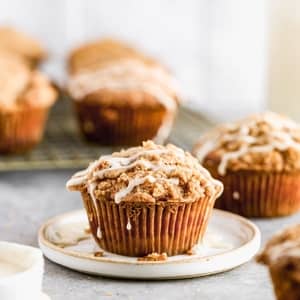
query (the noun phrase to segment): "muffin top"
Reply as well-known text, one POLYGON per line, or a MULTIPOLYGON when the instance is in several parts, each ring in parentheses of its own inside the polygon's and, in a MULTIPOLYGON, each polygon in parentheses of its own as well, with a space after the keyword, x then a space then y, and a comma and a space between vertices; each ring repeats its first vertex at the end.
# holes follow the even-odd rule
POLYGON ((278 269, 278 271, 285 274, 291 278, 300 282, 300 224, 288 228, 274 235, 271 239, 266 245, 263 251, 257 257, 257 261, 261 263, 269 266, 273 269, 278 269))
POLYGON ((220 175, 225 175, 226 171, 235 171, 244 170, 274 172, 300 170, 300 126, 291 120, 278 114, 270 112, 260 114, 252 115, 235 123, 227 124, 220 126, 209 132, 200 139, 194 148, 193 153, 202 163, 210 169, 216 169, 220 175))
POLYGON ((9 51, 19 55, 25 59, 30 60, 37 62, 41 60, 46 57, 46 52, 38 42, 26 34, 15 30, 15 29, 8 27, 0 27, 0 49, 9 51))
POLYGON ((5 110, 15 109, 19 107, 24 107, 25 105, 42 107, 45 106, 50 106, 55 100, 57 95, 55 89, 51 86, 49 82, 40 72, 31 70, 23 60, 9 54, 2 53, 0 56, 0 109, 5 110))
POLYGON ((145 56, 141 53, 125 43, 114 39, 107 38, 87 43, 73 50, 69 56, 68 63, 68 69, 71 74, 75 74, 81 72, 91 71, 95 70, 112 61, 118 61, 118 60, 134 58, 142 60, 145 63, 152 64, 156 63, 153 60, 145 56))
POLYGON ((154 105, 158 102, 168 109, 173 111, 176 107, 177 93, 178 93, 176 84, 173 78, 162 68, 157 65, 148 65, 137 59, 125 59, 108 63, 97 70, 82 72, 70 77, 68 87, 68 91, 73 99, 79 101, 96 101, 104 104, 133 105, 131 106, 142 105, 154 105), (127 97, 123 96, 127 93, 127 97))
POLYGON ((142 202, 151 203, 174 202, 192 202, 207 197, 215 198, 219 196, 223 189, 223 184, 212 178, 209 172, 200 165, 194 157, 173 145, 162 146, 154 144, 152 141, 147 141, 141 146, 131 148, 105 156, 94 162, 85 170, 77 173, 67 182, 67 189, 72 190, 87 191, 95 202, 95 199, 102 200, 119 202, 142 202))

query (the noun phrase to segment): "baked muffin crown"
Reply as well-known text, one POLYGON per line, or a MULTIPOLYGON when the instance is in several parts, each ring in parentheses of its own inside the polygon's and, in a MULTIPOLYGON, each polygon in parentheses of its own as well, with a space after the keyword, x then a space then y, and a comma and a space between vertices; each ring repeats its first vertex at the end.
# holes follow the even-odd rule
POLYGON ((10 27, 0 27, 0 49, 1 49, 17 54, 25 59, 29 60, 30 62, 34 64, 38 62, 46 57, 46 52, 40 44, 36 40, 24 33, 16 30, 10 27))
POLYGON ((220 126, 203 136, 198 142, 194 148, 193 153, 203 164, 212 167, 217 165, 217 170, 220 175, 225 175, 227 170, 234 171, 247 170, 272 172, 300 170, 300 126, 288 118, 272 112, 267 112, 259 114, 253 115, 237 122, 220 126))
POLYGON ((157 103, 161 104, 169 110, 175 110, 179 94, 177 84, 173 77, 163 68, 157 65, 148 65, 138 59, 123 59, 108 63, 96 70, 89 70, 74 75, 70 77, 68 85, 68 92, 75 101, 87 101, 92 98, 93 94, 97 94, 97 101, 105 104, 113 102, 118 105, 124 104, 141 105, 157 103), (109 97, 110 92, 117 92, 124 93, 130 92, 129 97, 109 97), (152 97, 140 96, 142 92, 152 97))
POLYGON ((121 201, 128 202, 145 202, 152 203, 175 202, 192 202, 203 198, 210 197, 214 198, 219 196, 223 189, 223 184, 212 178, 208 171, 201 166, 194 157, 173 145, 159 146, 148 140, 148 142, 144 142, 142 146, 130 148, 107 156, 103 156, 98 160, 91 164, 86 170, 76 173, 67 183, 67 188, 71 190, 77 190, 82 191, 87 190, 92 197, 102 200, 114 201, 119 204, 121 201))
POLYGON ((292 277, 300 283, 300 224, 298 224, 285 229, 280 232, 276 234, 269 240, 261 253, 257 257, 258 262, 269 266, 273 269, 278 269, 281 273, 285 272, 287 276, 292 277))
POLYGON ((125 59, 138 59, 149 65, 157 64, 154 60, 148 57, 141 53, 137 50, 123 42, 110 38, 106 38, 104 39, 98 40, 87 43, 73 50, 70 54, 68 60, 68 69, 71 74, 74 74, 83 72, 96 70, 100 68, 104 65, 108 63, 125 59))
POLYGON ((0 109, 5 110, 15 109, 23 105, 45 107, 52 105, 56 98, 57 94, 54 88, 50 84, 47 78, 39 72, 30 70, 29 66, 21 59, 12 55, 4 54, 0 54, 0 109))

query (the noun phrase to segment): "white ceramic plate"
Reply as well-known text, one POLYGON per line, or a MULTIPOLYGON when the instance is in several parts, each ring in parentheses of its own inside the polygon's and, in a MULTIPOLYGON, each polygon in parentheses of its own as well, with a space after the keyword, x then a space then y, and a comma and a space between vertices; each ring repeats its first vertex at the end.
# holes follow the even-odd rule
POLYGON ((68 236, 68 230, 70 234, 68 239, 77 234, 87 227, 87 220, 85 212, 82 210, 68 213, 54 218, 48 221, 40 228, 39 235, 39 245, 45 256, 54 262, 74 270, 86 273, 112 277, 117 277, 137 279, 172 279, 198 277, 223 272, 234 268, 251 260, 258 251, 260 246, 260 233, 258 228, 251 222, 244 218, 234 214, 220 210, 214 209, 203 243, 195 247, 196 253, 192 255, 181 255, 170 257, 165 261, 138 261, 133 257, 128 257, 105 252, 103 257, 95 257, 94 253, 99 250, 91 236, 86 239, 79 242, 75 245, 62 248, 53 243, 53 232, 61 231, 58 236, 68 236))
POLYGON ((47 294, 43 293, 42 292, 40 300, 51 300, 49 296, 47 294))

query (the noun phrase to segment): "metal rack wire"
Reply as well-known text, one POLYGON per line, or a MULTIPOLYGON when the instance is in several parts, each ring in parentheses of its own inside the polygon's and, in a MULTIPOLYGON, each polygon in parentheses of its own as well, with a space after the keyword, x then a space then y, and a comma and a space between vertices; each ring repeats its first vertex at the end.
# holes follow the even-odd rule
MULTIPOLYGON (((67 98, 61 98, 53 108, 50 114, 43 141, 31 152, 21 155, 0 155, 0 171, 24 170, 43 169, 57 169, 78 168, 85 167, 90 161, 94 160, 103 154, 107 154, 119 149, 118 147, 105 147, 88 143, 80 136, 70 103, 67 98)), ((175 125, 170 136, 169 141, 186 149, 191 149, 193 143, 201 133, 213 125, 213 122, 206 118, 202 115, 194 112, 186 108, 181 108, 178 115, 175 125)))

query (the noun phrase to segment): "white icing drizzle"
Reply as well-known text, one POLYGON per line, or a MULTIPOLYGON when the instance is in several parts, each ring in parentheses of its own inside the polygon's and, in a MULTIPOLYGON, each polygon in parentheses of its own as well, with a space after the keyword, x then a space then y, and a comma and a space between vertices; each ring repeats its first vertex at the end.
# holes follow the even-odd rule
POLYGON ((166 139, 169 135, 172 129, 173 125, 174 118, 173 113, 167 113, 165 117, 164 121, 158 130, 154 138, 152 139, 155 143, 162 144, 166 139))
POLYGON ((165 171, 172 171, 175 167, 173 166, 155 165, 148 161, 144 160, 136 160, 143 156, 160 155, 170 153, 174 154, 184 160, 184 150, 177 148, 179 149, 154 149, 141 151, 131 156, 127 157, 123 157, 111 155, 102 156, 99 160, 93 163, 85 170, 76 173, 67 183, 67 188, 83 184, 88 181, 88 175, 92 173, 95 179, 102 179, 109 176, 109 172, 114 171, 123 172, 138 165, 142 165, 150 169, 156 170, 161 169, 165 171), (108 168, 94 172, 93 170, 99 166, 104 160, 110 164, 108 168))
POLYGON ((233 199, 235 200, 239 200, 240 198, 240 193, 238 191, 234 191, 232 195, 233 199))
MULTIPOLYGON (((148 161, 142 159, 138 160, 140 157, 144 156, 159 155, 163 154, 170 153, 170 150, 160 149, 156 149, 152 150, 147 150, 139 152, 133 156, 127 157, 118 157, 110 155, 102 157, 100 161, 106 161, 110 164, 109 168, 105 169, 95 172, 95 176, 100 179, 101 179, 109 175, 110 171, 114 171, 122 172, 132 168, 138 165, 141 165, 148 169, 156 170, 161 169, 167 170, 168 169, 171 171, 174 167, 158 165, 154 165, 154 164, 148 161)), ((172 151, 178 156, 184 159, 184 152, 178 149, 178 151, 172 151)))
POLYGON ((273 262, 282 256, 287 255, 287 256, 291 256, 299 258, 300 256, 300 241, 294 241, 290 240, 292 241, 287 241, 281 244, 276 245, 272 247, 269 251, 268 255, 273 262))
POLYGON ((167 110, 166 115, 156 135, 153 139, 158 143, 162 143, 168 136, 172 127, 174 114, 177 104, 173 95, 177 95, 179 94, 176 82, 165 70, 157 66, 149 66, 137 60, 124 60, 116 63, 112 63, 105 66, 98 70, 81 73, 73 76, 69 81, 68 89, 72 97, 77 101, 79 101, 89 94, 102 89, 123 90, 141 90, 155 97, 167 110))
POLYGON ((102 232, 100 227, 100 223, 99 222, 97 230, 97 234, 96 234, 99 239, 102 239, 102 232))
POLYGON ((132 228, 132 226, 130 222, 130 220, 128 217, 128 222, 127 223, 126 228, 129 232, 132 228))
POLYGON ((171 76, 162 68, 158 66, 149 66, 138 60, 129 59, 110 63, 96 70, 82 72, 71 77, 68 86, 69 91, 75 100, 80 100, 88 94, 103 88, 122 89, 138 87, 138 88, 145 83, 155 83, 155 86, 160 86, 170 91, 177 93, 178 91, 177 83, 172 76, 171 76))
POLYGON ((153 183, 157 181, 163 181, 168 182, 174 185, 178 185, 179 183, 179 179, 177 178, 154 178, 153 176, 149 175, 146 176, 142 178, 135 178, 129 181, 129 183, 127 187, 121 190, 115 194, 115 201, 117 204, 121 202, 122 198, 126 197, 134 188, 148 181, 151 183, 153 183))
POLYGON ((226 152, 222 155, 218 168, 218 173, 221 175, 225 175, 228 164, 231 160, 237 159, 248 153, 254 152, 259 153, 271 152, 272 150, 276 149, 280 151, 284 151, 290 148, 296 149, 300 151, 300 143, 294 140, 292 130, 296 129, 300 130, 300 128, 297 124, 274 113, 269 112, 251 117, 234 124, 223 125, 225 126, 219 130, 217 129, 206 135, 202 140, 203 141, 200 146, 196 149, 196 156, 201 164, 209 153, 221 146, 221 144, 233 141, 239 142, 241 145, 238 150, 226 152), (256 127, 258 122, 264 122, 271 127, 269 132, 261 136, 256 137, 250 135, 250 130, 256 127), (237 130, 233 133, 227 133, 226 130, 237 130))
POLYGON ((121 202, 122 198, 126 197, 135 187, 140 185, 148 181, 151 183, 153 183, 157 180, 153 177, 154 176, 148 175, 142 178, 135 178, 129 181, 129 183, 127 187, 123 189, 116 193, 114 198, 115 202, 115 203, 119 204, 121 202))
MULTIPOLYGON (((138 147, 128 152, 126 156, 123 152, 103 156, 98 160, 89 165, 87 169, 76 173, 67 183, 67 187, 71 189, 72 187, 85 184, 90 195, 97 217, 98 228, 97 237, 101 239, 102 235, 100 225, 100 214, 95 195, 95 189, 98 182, 106 178, 115 178, 130 169, 139 166, 143 166, 145 169, 153 171, 163 171, 163 173, 170 174, 177 169, 177 165, 169 165, 159 161, 155 163, 150 161, 151 156, 161 156, 165 154, 170 154, 185 162, 186 156, 183 150, 170 145, 171 146, 163 147, 156 149, 148 149, 146 150, 138 147), (106 168, 97 170, 98 166, 104 162, 109 165, 106 168)), ((137 177, 130 179, 126 187, 118 191, 114 196, 115 203, 118 204, 130 193, 137 187, 147 182, 153 183, 157 181, 167 182, 172 185, 179 185, 179 178, 175 177, 167 178, 158 176, 157 178, 149 174, 143 177, 137 177)), ((207 181, 207 186, 209 186, 215 191, 216 197, 219 196, 223 189, 223 185, 218 181, 213 179, 208 171, 199 164, 195 162, 195 166, 207 181)), ((127 224, 127 230, 131 230, 130 219, 127 224)))

